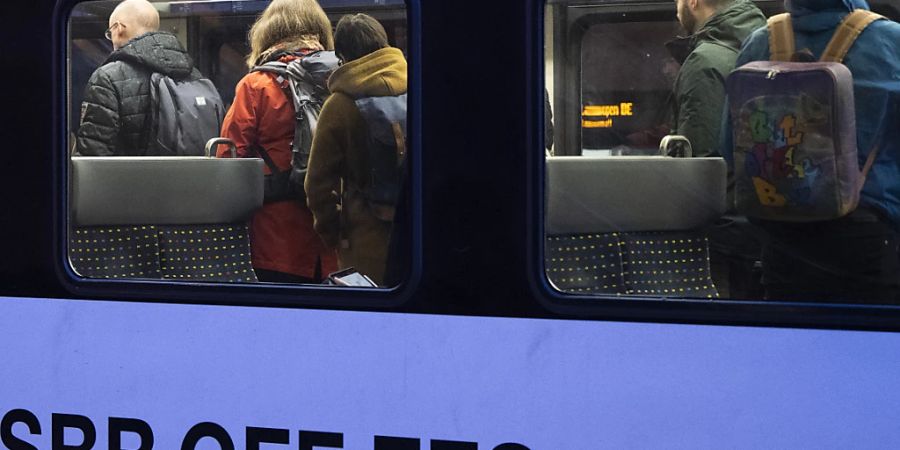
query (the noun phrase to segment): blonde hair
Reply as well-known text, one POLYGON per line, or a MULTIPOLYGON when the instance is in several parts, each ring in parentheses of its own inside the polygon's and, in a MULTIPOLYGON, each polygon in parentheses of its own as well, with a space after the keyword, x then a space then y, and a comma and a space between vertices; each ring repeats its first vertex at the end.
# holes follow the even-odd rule
POLYGON ((326 14, 316 0, 273 0, 266 8, 250 29, 248 36, 251 48, 251 52, 247 59, 247 65, 251 68, 260 63, 260 58, 270 50, 273 46, 297 42, 319 44, 324 50, 333 50, 334 45, 331 24, 326 14))

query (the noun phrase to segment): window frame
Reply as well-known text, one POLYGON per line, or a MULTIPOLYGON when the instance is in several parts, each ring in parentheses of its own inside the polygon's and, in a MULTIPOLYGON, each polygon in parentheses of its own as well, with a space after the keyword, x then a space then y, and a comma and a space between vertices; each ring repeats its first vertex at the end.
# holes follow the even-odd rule
POLYGON ((208 282, 159 279, 108 279, 86 278, 76 274, 69 260, 68 241, 70 177, 68 125, 69 121, 68 53, 70 44, 69 20, 76 5, 88 0, 56 0, 52 20, 53 128, 51 162, 53 177, 52 229, 53 237, 52 247, 53 263, 57 278, 64 288, 73 295, 124 300, 154 301, 168 303, 194 303, 216 305, 261 306, 367 310, 398 310, 411 301, 422 279, 422 163, 421 0, 405 0, 407 22, 408 104, 408 128, 409 198, 410 210, 407 218, 410 234, 409 238, 407 278, 397 286, 386 288, 360 288, 339 286, 208 282))
MULTIPOLYGON (((528 166, 530 184, 527 235, 529 239, 527 248, 528 270, 526 277, 540 305, 547 310, 561 317, 582 319, 695 324, 873 330, 900 331, 900 305, 856 304, 723 299, 713 300, 639 296, 618 297, 613 295, 564 293, 553 287, 546 272, 545 258, 546 168, 544 153, 544 128, 545 48, 545 5, 557 4, 575 8, 584 7, 586 2, 567 0, 531 0, 527 13, 529 17, 526 33, 532 64, 528 75, 529 103, 527 122, 529 131, 528 166)), ((565 20, 570 29, 581 27, 581 35, 567 38, 566 43, 578 43, 565 50, 565 55, 575 55, 575 64, 565 60, 563 68, 554 67, 554 79, 571 83, 571 78, 559 77, 560 72, 580 73, 580 39, 583 35, 583 22, 565 20)), ((616 14, 614 6, 643 7, 666 4, 674 12, 675 3, 649 0, 598 0, 591 5, 608 9, 608 14, 616 14)), ((568 114, 565 132, 570 131, 572 122, 580 126, 580 120, 572 121, 569 113, 558 112, 554 108, 553 119, 568 114)), ((757 1, 764 12, 771 12, 773 1, 757 1)), ((567 86, 565 92, 581 92, 580 78, 575 86, 567 86)), ((555 145, 565 142, 557 139, 560 129, 554 124, 555 145)), ((554 35, 554 56, 560 54, 557 40, 554 35)), ((581 11, 580 20, 592 15, 581 11)), ((554 89, 554 97, 564 94, 554 89)))

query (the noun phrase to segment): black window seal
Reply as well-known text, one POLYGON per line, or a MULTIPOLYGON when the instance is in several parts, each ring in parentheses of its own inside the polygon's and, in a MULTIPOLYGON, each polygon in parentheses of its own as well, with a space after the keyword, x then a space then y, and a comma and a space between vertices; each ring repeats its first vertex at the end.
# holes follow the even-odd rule
MULTIPOLYGON (((564 293, 553 288, 545 271, 544 256, 545 233, 544 228, 545 166, 543 149, 544 135, 544 31, 545 0, 530 0, 526 14, 527 23, 524 41, 528 47, 529 70, 527 84, 528 106, 524 120, 527 125, 529 191, 526 256, 528 273, 524 274, 535 297, 543 308, 563 318, 615 321, 716 325, 887 331, 900 331, 900 306, 869 304, 810 303, 775 301, 664 299, 659 297, 631 296, 626 299, 608 295, 583 295, 564 293)), ((631 6, 638 4, 660 4, 652 1, 607 0, 602 2, 604 7, 615 4, 631 6)), ((552 4, 567 4, 576 2, 553 1, 552 4)), ((674 8, 674 3, 669 2, 669 7, 674 8)), ((757 2, 766 5, 773 2, 757 2)))
POLYGON ((75 6, 85 0, 57 0, 53 10, 51 67, 53 79, 53 109, 51 165, 53 174, 52 233, 53 264, 57 277, 65 290, 78 297, 171 303, 309 308, 316 309, 401 310, 413 300, 422 278, 422 131, 421 0, 405 0, 408 24, 408 90, 409 94, 408 131, 410 174, 410 236, 408 276, 398 286, 379 289, 306 285, 193 282, 136 279, 124 280, 90 279, 76 275, 68 260, 68 233, 67 229, 69 168, 67 95, 66 80, 69 18, 75 6))

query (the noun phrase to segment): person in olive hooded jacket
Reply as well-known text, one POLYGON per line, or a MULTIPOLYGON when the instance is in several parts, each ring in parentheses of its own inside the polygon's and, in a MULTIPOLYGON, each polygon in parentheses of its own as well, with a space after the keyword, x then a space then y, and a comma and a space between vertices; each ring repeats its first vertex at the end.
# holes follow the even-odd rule
POLYGON ((361 193, 368 185, 369 165, 367 149, 367 126, 355 102, 358 98, 369 97, 398 96, 407 92, 407 64, 401 50, 389 46, 384 28, 373 18, 364 14, 343 16, 335 28, 335 52, 344 63, 330 77, 328 85, 332 94, 323 105, 313 141, 305 183, 308 205, 314 216, 314 228, 327 245, 338 250, 338 263, 341 268, 353 267, 382 285, 387 255, 387 249, 393 223, 378 216, 361 193))
POLYGON ((145 0, 125 0, 116 7, 110 16, 106 36, 113 44, 114 49, 102 66, 95 71, 89 79, 81 109, 80 125, 76 135, 75 154, 89 156, 142 156, 147 154, 150 140, 146 123, 151 108, 150 79, 153 72, 158 72, 178 80, 202 78, 200 72, 194 68, 191 58, 173 34, 157 31, 159 24, 159 15, 154 6, 145 0))
POLYGON ((721 156, 719 149, 721 120, 725 99, 725 80, 734 67, 743 40, 753 31, 766 25, 766 17, 750 0, 676 0, 678 19, 690 36, 681 40, 689 52, 683 62, 674 85, 675 107, 675 134, 686 136, 692 144, 693 156, 721 156))

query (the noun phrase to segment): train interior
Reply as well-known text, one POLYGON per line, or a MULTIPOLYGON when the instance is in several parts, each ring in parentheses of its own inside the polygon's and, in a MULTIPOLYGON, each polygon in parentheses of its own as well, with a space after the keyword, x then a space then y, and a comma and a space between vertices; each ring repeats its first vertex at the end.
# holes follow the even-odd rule
MULTIPOLYGON (((712 300, 759 298, 759 261, 751 252, 743 257, 739 279, 715 280, 710 255, 710 235, 722 221, 746 220, 726 215, 726 166, 722 157, 688 158, 661 154, 660 142, 672 129, 672 86, 680 65, 667 48, 667 43, 684 33, 676 18, 674 2, 549 0, 544 7, 544 82, 547 106, 545 121, 546 152, 544 269, 549 282, 556 290, 590 301, 590 294, 635 298, 712 300)), ((129 173, 122 161, 71 157, 69 201, 70 261, 76 275, 91 278, 160 278, 172 280, 223 282, 256 282, 248 262, 250 249, 245 220, 260 203, 252 198, 233 199, 230 192, 254 189, 195 181, 231 178, 241 172, 249 185, 261 182, 250 173, 260 166, 260 160, 231 161, 197 158, 188 169, 187 160, 158 158, 141 161, 140 173, 129 173), (160 186, 159 179, 174 180, 180 172, 185 177, 163 196, 145 192, 160 186), (141 251, 118 252, 115 245, 98 245, 133 240, 141 251)), ((234 85, 247 72, 243 60, 249 49, 246 37, 250 25, 268 1, 154 2, 161 15, 161 28, 176 35, 189 51, 200 71, 214 82, 227 108, 233 97, 234 85)), ((67 91, 69 137, 76 130, 83 88, 93 70, 102 64, 112 46, 102 35, 116 1, 79 2, 69 20, 67 91)), ((333 23, 347 12, 362 11, 383 23, 392 46, 408 50, 407 9, 401 0, 323 0, 322 4, 333 23)), ((885 1, 872 1, 873 10, 897 20, 897 8, 885 1)), ((755 2, 767 16, 783 11, 782 1, 755 2)))
MULTIPOLYGON (((147 157, 120 157, 70 156, 68 263, 77 276, 98 279, 163 279, 171 281, 258 283, 250 262, 250 245, 247 220, 262 205, 263 161, 259 158, 212 158, 216 150, 206 147, 206 157, 161 156, 147 157)), ((194 1, 152 2, 160 14, 160 29, 174 34, 188 51, 196 67, 214 83, 227 110, 233 100, 236 83, 248 72, 244 60, 249 51, 247 36, 250 27, 269 1, 194 1)), ((118 1, 88 1, 77 4, 69 20, 67 88, 69 142, 77 129, 84 86, 95 69, 102 65, 112 49, 111 42, 104 37, 107 21, 118 1)), ((346 13, 364 12, 376 18, 385 28, 390 44, 406 52, 408 36, 406 6, 401 0, 382 1, 336 0, 320 2, 333 25, 346 13)))
MULTIPOLYGON (((545 272, 554 288, 591 302, 590 293, 636 298, 721 299, 762 299, 759 248, 729 249, 728 263, 709 258, 731 225, 746 226, 747 218, 726 212, 726 165, 723 158, 686 158, 659 144, 673 129, 673 87, 680 64, 667 47, 676 37, 686 34, 676 18, 675 2, 628 1, 600 2, 552 0, 546 4, 544 25, 545 85, 549 114, 545 114, 546 148, 545 211, 545 272), (719 277, 720 264, 730 265, 730 275, 719 277)), ((767 17, 784 11, 782 1, 760 1, 756 4, 767 17)), ((898 12, 889 2, 870 1, 873 10, 896 20, 898 12)))

